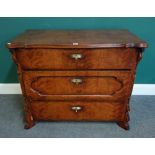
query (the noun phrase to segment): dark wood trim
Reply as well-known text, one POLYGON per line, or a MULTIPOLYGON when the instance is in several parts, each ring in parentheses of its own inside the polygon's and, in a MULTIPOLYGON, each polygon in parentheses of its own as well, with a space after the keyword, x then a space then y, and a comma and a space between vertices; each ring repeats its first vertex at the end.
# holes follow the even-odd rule
POLYGON ((38 44, 34 45, 36 44, 29 45, 25 45, 16 43, 15 45, 15 43, 7 44, 7 47, 10 48, 72 48, 76 49, 81 48, 121 48, 119 47, 124 48, 147 48, 148 46, 145 42, 143 43, 138 43, 122 44, 85 44, 81 45, 81 44, 74 46, 76 45, 47 45, 49 44, 45 45, 47 44, 37 45, 38 44))

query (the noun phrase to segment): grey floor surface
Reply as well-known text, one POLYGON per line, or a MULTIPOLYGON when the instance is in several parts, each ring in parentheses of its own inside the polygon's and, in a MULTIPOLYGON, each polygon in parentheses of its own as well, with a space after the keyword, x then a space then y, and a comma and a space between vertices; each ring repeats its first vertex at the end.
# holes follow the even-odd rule
POLYGON ((30 138, 28 137, 37 138, 93 138, 120 138, 144 138, 144 137, 148 138, 155 137, 155 96, 132 96, 130 104, 131 108, 130 117, 130 130, 126 131, 118 127, 115 123, 93 122, 41 122, 37 123, 34 127, 28 130, 23 129, 23 125, 24 125, 22 120, 23 116, 23 97, 20 95, 0 95, 0 137, 9 138, 19 138, 17 137, 25 138, 30 138))

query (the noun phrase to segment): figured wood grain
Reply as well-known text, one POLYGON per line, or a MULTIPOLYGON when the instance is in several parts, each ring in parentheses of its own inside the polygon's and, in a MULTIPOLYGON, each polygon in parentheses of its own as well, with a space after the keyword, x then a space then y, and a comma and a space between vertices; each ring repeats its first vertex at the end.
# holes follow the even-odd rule
POLYGON ((15 39, 9 43, 7 45, 8 48, 99 48, 124 47, 129 47, 142 48, 147 47, 147 43, 140 39, 138 37, 131 33, 127 30, 110 30, 106 29, 108 30, 29 30, 19 36, 15 39))
POLYGON ((36 72, 32 71, 27 71, 23 73, 23 74, 25 89, 28 96, 35 100, 90 100, 106 100, 104 99, 119 100, 117 99, 128 97, 131 92, 131 87, 130 83, 133 79, 132 72, 130 71, 75 71, 40 71, 36 72), (83 82, 82 83, 77 85, 70 81, 75 78, 79 78, 83 80, 83 82))
POLYGON ((36 79, 37 80, 32 81, 31 86, 32 89, 38 92, 43 95, 85 95, 96 95, 94 94, 101 95, 112 95, 116 92, 118 91, 122 88, 122 84, 117 78, 112 76, 98 77, 83 77, 79 76, 73 77, 53 77, 49 76, 45 77, 46 76, 41 76, 36 79), (71 82, 75 79, 83 80, 82 81, 82 82, 78 84, 71 82), (53 88, 55 89, 50 89, 53 88))
POLYGON ((110 102, 112 103, 104 102, 54 102, 50 101, 48 102, 36 101, 38 102, 33 102, 32 106, 33 110, 33 115, 36 120, 62 120, 87 121, 120 121, 124 119, 125 105, 117 102, 110 102), (77 112, 71 109, 76 106, 81 107, 81 108, 82 109, 77 112))
POLYGON ((78 70, 87 69, 85 70, 92 69, 130 69, 136 66, 137 59, 138 53, 135 48, 114 48, 110 49, 20 49, 16 50, 16 52, 17 58, 21 66, 24 70, 74 70, 74 69, 78 70), (76 60, 70 56, 73 54, 81 54, 83 58, 76 60))
POLYGON ((58 120, 87 121, 116 121, 119 126, 125 129, 129 129, 129 103, 131 95, 138 63, 142 58, 142 52, 147 45, 148 44, 126 30, 56 30, 58 31, 50 30, 29 30, 19 36, 7 45, 10 50, 17 67, 20 82, 25 101, 24 105, 25 109, 25 119, 26 123, 25 128, 30 128, 34 125, 36 121, 43 120, 53 120, 60 121, 58 120), (80 59, 76 60, 70 57, 73 54, 79 54, 83 56, 80 59), (71 82, 74 78, 82 80, 82 83, 78 84, 71 82))

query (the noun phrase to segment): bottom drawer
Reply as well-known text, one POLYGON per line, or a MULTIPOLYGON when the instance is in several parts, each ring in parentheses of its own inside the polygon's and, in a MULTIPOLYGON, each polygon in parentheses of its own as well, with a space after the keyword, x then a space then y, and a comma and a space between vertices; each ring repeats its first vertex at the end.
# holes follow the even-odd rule
POLYGON ((46 102, 36 101, 38 102, 34 102, 31 104, 34 117, 37 120, 58 120, 56 121, 63 120, 82 121, 112 121, 123 120, 125 111, 125 104, 116 102, 111 103, 103 102, 46 102))

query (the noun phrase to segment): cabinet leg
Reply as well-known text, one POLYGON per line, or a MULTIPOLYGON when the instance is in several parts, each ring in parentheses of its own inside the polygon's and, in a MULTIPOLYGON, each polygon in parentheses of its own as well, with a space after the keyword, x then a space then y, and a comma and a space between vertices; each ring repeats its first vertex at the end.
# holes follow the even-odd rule
POLYGON ((33 127, 35 125, 35 121, 31 112, 30 103, 30 101, 29 103, 27 99, 24 106, 25 111, 25 115, 24 120, 25 118, 24 122, 25 120, 25 126, 24 127, 25 129, 29 129, 33 127))
POLYGON ((124 129, 127 130, 129 130, 129 123, 128 123, 130 119, 129 114, 130 109, 129 102, 130 98, 129 98, 126 105, 126 109, 124 117, 124 120, 117 122, 118 126, 119 126, 124 129))
POLYGON ((129 123, 127 122, 117 122, 118 126, 119 126, 124 129, 127 130, 129 130, 129 123))
POLYGON ((32 116, 33 115, 27 114, 25 116, 25 124, 24 128, 27 129, 28 129, 32 128, 35 124, 35 122, 32 116))
POLYGON ((24 125, 24 129, 29 129, 33 127, 34 125, 35 124, 32 125, 27 123, 24 125))

